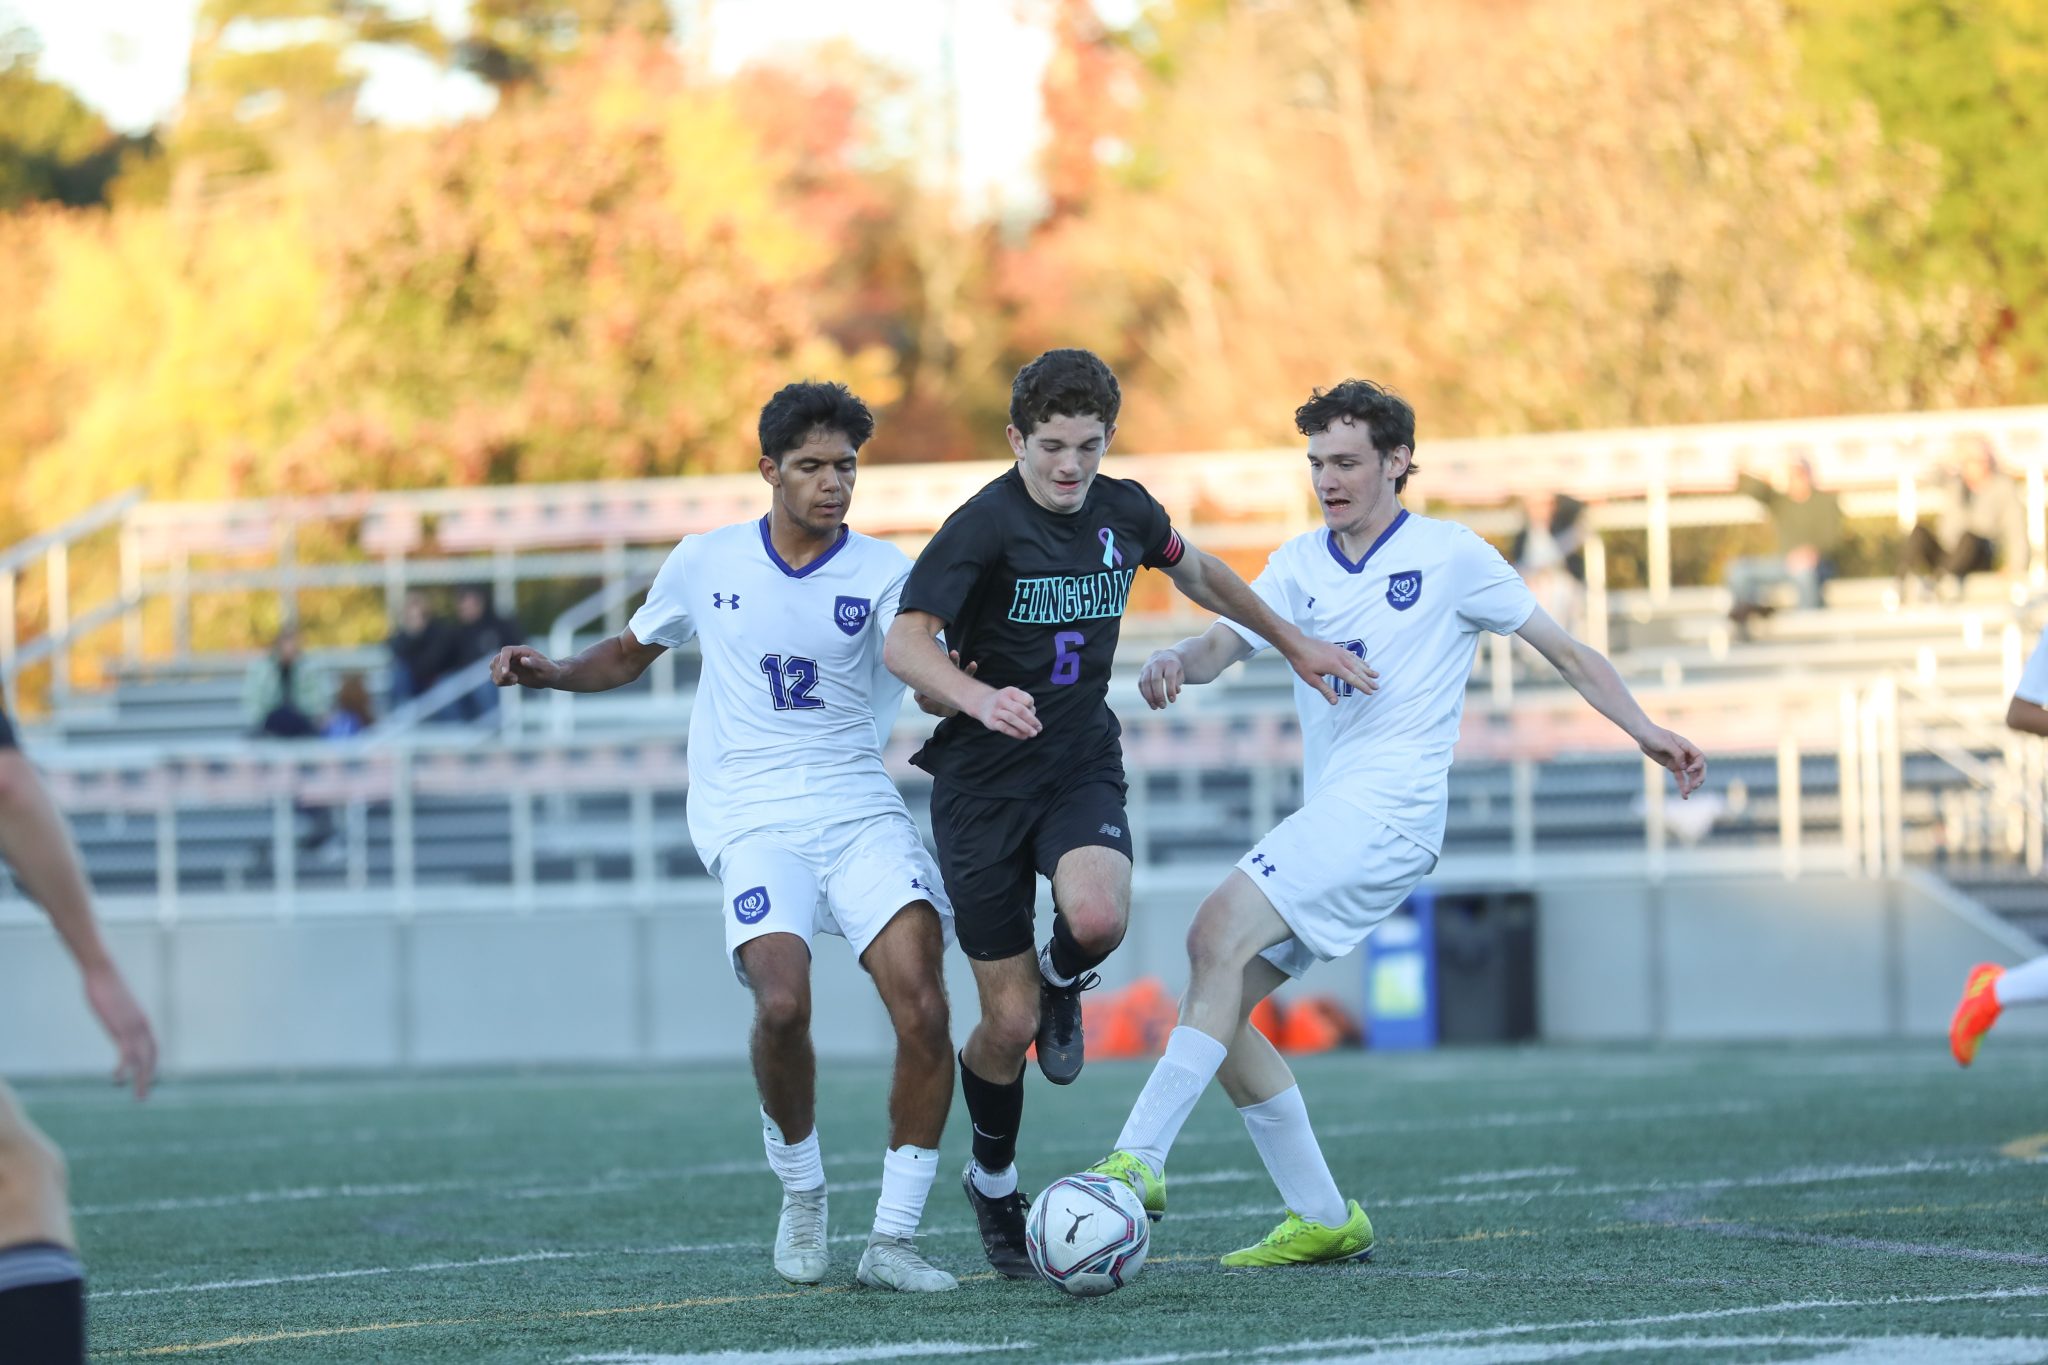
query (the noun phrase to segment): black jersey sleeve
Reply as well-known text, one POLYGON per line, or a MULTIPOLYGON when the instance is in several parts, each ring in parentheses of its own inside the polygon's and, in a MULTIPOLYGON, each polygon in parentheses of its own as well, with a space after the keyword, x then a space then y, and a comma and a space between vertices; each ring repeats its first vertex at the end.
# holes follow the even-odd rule
POLYGON ((962 506, 950 516, 918 556, 903 586, 898 610, 925 612, 950 626, 956 624, 965 605, 999 553, 1001 531, 989 511, 986 499, 977 498, 962 506))
POLYGON ((1185 552, 1184 542, 1173 527, 1166 509, 1147 491, 1140 489, 1145 504, 1142 518, 1145 526, 1143 542, 1145 550, 1140 562, 1143 566, 1155 569, 1170 569, 1179 563, 1185 552))

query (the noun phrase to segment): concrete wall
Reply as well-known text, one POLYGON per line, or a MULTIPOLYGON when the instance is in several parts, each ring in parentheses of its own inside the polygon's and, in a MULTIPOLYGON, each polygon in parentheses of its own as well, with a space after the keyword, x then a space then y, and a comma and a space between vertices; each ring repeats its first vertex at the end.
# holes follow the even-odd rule
MULTIPOLYGON (((162 1033, 168 1073, 744 1058, 749 1006, 723 951, 721 907, 703 887, 680 887, 658 905, 516 915, 509 912, 210 921, 110 925, 109 942, 162 1033)), ((1930 878, 1895 881, 1695 879, 1651 887, 1639 881, 1548 880, 1540 890, 1538 976, 1541 1033, 1554 1041, 1939 1035, 1968 966, 1980 960, 2019 961, 2032 950, 2024 937, 1930 878)), ((110 1052, 85 1008, 73 968, 44 924, 0 923, 0 1075, 86 1074, 111 1065, 110 1052)), ((1153 876, 1140 882, 1129 939, 1103 971, 1105 990, 1154 974, 1174 992, 1186 981, 1182 942, 1187 925, 1216 871, 1153 876)), ((890 1047, 886 1017, 843 941, 818 940, 814 1006, 818 1050, 825 1057, 883 1056, 890 1047)), ((1297 989, 1334 995, 1356 1011, 1364 994, 1357 955, 1316 969, 1297 989)), ((963 1036, 978 1013, 967 960, 950 952, 947 965, 957 1033, 963 1036)), ((2048 1011, 2010 1015, 2002 1030, 2048 1030, 2048 1011)))

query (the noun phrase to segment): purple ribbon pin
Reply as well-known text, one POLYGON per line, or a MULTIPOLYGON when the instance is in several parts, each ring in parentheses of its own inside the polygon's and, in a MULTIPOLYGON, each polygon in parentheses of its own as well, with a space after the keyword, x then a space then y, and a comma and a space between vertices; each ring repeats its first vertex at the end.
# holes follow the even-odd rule
POLYGON ((1099 529, 1098 538, 1104 548, 1102 561, 1104 566, 1120 568, 1125 560, 1122 552, 1116 548, 1113 530, 1106 527, 1099 529))

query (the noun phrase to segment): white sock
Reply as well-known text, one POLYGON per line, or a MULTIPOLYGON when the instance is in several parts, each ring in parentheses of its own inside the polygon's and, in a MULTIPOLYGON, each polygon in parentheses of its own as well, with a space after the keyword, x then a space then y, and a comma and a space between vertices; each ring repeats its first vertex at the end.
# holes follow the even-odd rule
POLYGON ((2043 956, 2007 970, 1993 985, 1996 997, 2001 1007, 2048 1002, 2048 956, 2043 956))
POLYGON ((1118 1138, 1117 1147, 1136 1155, 1157 1173, 1163 1172, 1167 1153, 1200 1097, 1220 1068, 1228 1052, 1225 1044, 1192 1027, 1178 1026, 1170 1032, 1165 1053, 1146 1082, 1118 1138))
POLYGON ((770 1166, 786 1190, 791 1193, 814 1191, 825 1185, 817 1128, 797 1144, 785 1144, 781 1128, 763 1109, 761 1113, 764 1129, 764 1145, 770 1166))
POLYGON ((1238 1110, 1286 1208, 1304 1218, 1330 1226, 1340 1226, 1348 1219, 1348 1209, 1314 1135, 1298 1084, 1266 1101, 1238 1110))
POLYGON ((909 1238, 914 1236, 937 1173, 938 1151, 905 1144, 884 1154, 882 1183, 873 1230, 878 1237, 909 1238))
POLYGON ((984 1196, 990 1198, 1002 1198, 1016 1191, 1019 1181, 1018 1172, 1014 1163, 998 1172, 990 1172, 977 1161, 970 1163, 970 1178, 978 1191, 984 1196))
POLYGON ((1054 986, 1064 988, 1072 985, 1078 977, 1061 977, 1052 965, 1051 954, 1051 940, 1039 949, 1038 962, 1040 971, 1045 980, 1054 986))

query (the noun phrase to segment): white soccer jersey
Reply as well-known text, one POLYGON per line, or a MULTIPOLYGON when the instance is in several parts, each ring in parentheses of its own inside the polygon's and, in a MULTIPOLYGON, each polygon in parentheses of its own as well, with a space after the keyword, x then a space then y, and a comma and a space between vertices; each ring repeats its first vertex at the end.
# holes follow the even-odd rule
POLYGON ((883 665, 883 643, 911 561, 893 545, 845 529, 834 548, 801 569, 791 570, 774 550, 765 517, 684 539, 669 556, 629 627, 637 639, 670 647, 698 638, 703 664, 689 726, 689 827, 700 855, 710 861, 733 837, 765 830, 806 827, 906 809, 881 757, 906 689, 883 665))
MULTIPOLYGON (((1447 808, 1447 775, 1459 734, 1465 691, 1481 630, 1507 635, 1520 629, 1537 606, 1523 580, 1495 549, 1463 525, 1402 512, 1357 563, 1347 560, 1327 528, 1295 537, 1277 548, 1253 587, 1274 611, 1310 636, 1341 643, 1368 661, 1379 674, 1378 691, 1360 696, 1341 683, 1335 707, 1298 678, 1294 688, 1303 736, 1305 800, 1326 792, 1365 810, 1433 853, 1441 850, 1447 808)), ((1258 650, 1267 642, 1235 623, 1226 622, 1258 650)))
POLYGON ((2048 706, 2048 632, 2044 632, 2025 664, 2014 694, 2020 700, 2039 706, 2048 706))

